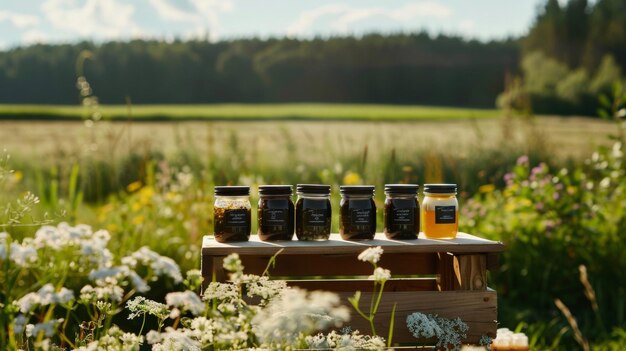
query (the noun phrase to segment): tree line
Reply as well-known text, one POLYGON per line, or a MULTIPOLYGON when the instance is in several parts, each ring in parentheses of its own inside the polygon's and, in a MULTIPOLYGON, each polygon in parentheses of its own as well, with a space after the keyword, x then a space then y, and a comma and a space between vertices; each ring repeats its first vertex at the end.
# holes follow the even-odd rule
POLYGON ((609 100, 612 96, 624 94, 623 88, 626 84, 622 69, 626 64, 626 0, 600 0, 593 2, 586 0, 570 0, 564 4, 556 0, 547 0, 539 9, 537 16, 528 34, 520 40, 521 55, 519 77, 509 80, 505 91, 498 99, 499 104, 540 113, 596 115, 601 105, 599 97, 606 96, 609 100))
POLYGON ((241 39, 211 43, 203 40, 170 42, 147 40, 95 44, 90 42, 56 45, 33 45, 0 52, 0 103, 77 104, 80 100, 75 84, 77 76, 84 74, 102 103, 123 105, 128 97, 135 104, 154 104, 242 102, 316 102, 417 104, 480 107, 492 107, 497 96, 500 103, 544 113, 574 113, 595 114, 598 94, 609 89, 610 83, 623 78, 621 68, 626 66, 626 0, 598 0, 591 4, 586 0, 571 0, 563 5, 557 0, 547 0, 538 10, 536 18, 526 37, 484 42, 443 35, 433 36, 426 33, 370 34, 359 37, 335 37, 304 40, 287 38, 241 39), (91 52, 90 59, 77 63, 77 58, 85 51, 91 52))
POLYGON ((98 45, 88 42, 60 45, 33 45, 0 53, 0 103, 29 103, 74 104, 78 102, 78 94, 74 86, 77 74, 77 57, 86 49, 93 54, 78 69, 82 70, 102 103, 123 104, 127 96, 135 103, 294 102, 380 103, 401 104, 419 104, 492 107, 497 94, 502 90, 504 73, 516 69, 519 49, 516 42, 510 41, 484 43, 446 36, 431 37, 427 33, 386 35, 372 34, 359 38, 349 37, 305 40, 289 39, 244 39, 214 43, 203 41, 180 41, 170 42, 137 40, 128 42, 111 42, 98 45))

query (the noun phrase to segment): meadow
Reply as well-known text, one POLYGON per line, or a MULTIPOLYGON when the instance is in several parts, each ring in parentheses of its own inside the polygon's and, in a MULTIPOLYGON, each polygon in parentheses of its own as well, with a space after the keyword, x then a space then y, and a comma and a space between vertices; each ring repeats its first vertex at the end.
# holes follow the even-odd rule
MULTIPOLYGON (((502 240, 509 246, 501 261, 501 271, 491 274, 492 281, 500 296, 500 325, 529 333, 534 349, 577 348, 584 340, 598 350, 617 349, 624 345, 624 300, 622 244, 618 235, 624 228, 625 189, 622 146, 607 136, 616 132, 616 124, 598 119, 581 118, 508 116, 500 111, 376 106, 336 106, 330 105, 244 106, 221 106, 221 113, 202 107, 132 107, 130 120, 124 107, 102 108, 102 116, 127 115, 122 120, 81 120, 82 108, 59 107, 55 114, 67 109, 67 120, 51 121, 12 119, 0 120, 0 147, 7 149, 0 161, 0 199, 3 206, 0 222, 15 240, 32 237, 41 224, 82 223, 106 230, 112 240, 105 244, 114 257, 132 257, 144 246, 176 262, 182 271, 198 269, 200 238, 212 230, 213 185, 238 184, 253 186, 251 202, 256 203, 256 186, 263 184, 329 183, 336 187, 341 184, 375 184, 379 190, 387 182, 458 182, 460 189, 462 230, 493 239, 502 240), (553 299, 559 298, 571 309, 580 326, 578 331, 556 307, 553 299), (168 111, 170 121, 154 121, 159 111, 168 111), (587 286, 578 275, 579 265, 588 270, 587 286), (244 120, 222 121, 226 110, 244 120), (261 121, 245 120, 258 109, 261 121), (311 120, 293 120, 299 110, 311 120), (29 201, 26 191, 33 191, 38 201, 29 201), (197 108, 190 121, 181 117, 197 108), (202 122, 195 119, 205 110, 202 122)), ((175 287, 175 283, 152 283, 148 297, 157 300, 175 287)), ((375 197, 380 207, 384 196, 380 190, 375 197)), ((79 287, 82 277, 65 285, 79 287)), ((339 203, 338 193, 333 193, 333 204, 339 203)), ((334 218, 334 231, 339 220, 334 218)))
MULTIPOLYGON (((486 118, 499 116, 499 111, 494 109, 474 109, 464 108, 363 104, 294 103, 278 104, 268 103, 264 104, 222 104, 200 105, 108 105, 99 107, 99 111, 103 119, 110 120, 137 120, 141 121, 170 120, 247 120, 251 121, 268 120, 372 120, 380 121, 393 120, 486 118)), ((0 105, 0 119, 8 119, 21 120, 27 119, 46 120, 77 120, 85 117, 85 109, 79 106, 55 105, 5 105, 0 105)))

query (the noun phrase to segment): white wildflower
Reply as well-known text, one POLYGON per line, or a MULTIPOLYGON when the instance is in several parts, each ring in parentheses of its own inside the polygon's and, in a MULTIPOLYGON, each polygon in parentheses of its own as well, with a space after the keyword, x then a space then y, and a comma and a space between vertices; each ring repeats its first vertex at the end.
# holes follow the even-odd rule
POLYGON ((120 343, 124 346, 122 350, 139 350, 140 346, 142 345, 144 340, 142 335, 136 335, 132 333, 123 333, 119 338, 120 343))
POLYGON ((451 346, 453 350, 459 350, 462 340, 468 336, 466 334, 469 328, 460 318, 452 319, 448 319, 434 315, 418 313, 413 313, 407 317, 407 325, 412 334, 418 339, 425 338, 437 338, 437 346, 449 351, 451 346))
POLYGON ((377 247, 371 247, 363 251, 358 257, 359 260, 373 264, 377 263, 380 259, 383 252, 383 249, 379 246, 377 247))
POLYGON ((36 293, 30 292, 17 301, 16 304, 22 313, 26 313, 32 310, 36 306, 46 306, 52 304, 66 304, 74 298, 73 291, 63 287, 57 292, 52 284, 48 283, 40 288, 36 293))
POLYGON ((213 333, 215 332, 212 321, 204 317, 197 317, 192 320, 190 324, 190 329, 194 337, 198 340, 203 344, 213 343, 213 333))
POLYGON ((0 260, 6 260, 7 256, 8 247, 7 242, 7 238, 9 238, 10 237, 8 233, 4 232, 0 232, 0 260))
POLYGON ((347 308, 341 305, 338 295, 327 292, 316 291, 309 293, 302 289, 292 288, 286 290, 277 298, 273 300, 253 318, 252 322, 256 329, 256 333, 262 343, 282 343, 293 344, 300 333, 305 334, 331 326, 338 326, 349 319, 349 313, 347 308))
POLYGON ((239 300, 239 292, 237 288, 234 284, 217 282, 211 282, 203 292, 203 300, 205 301, 214 300, 230 302, 234 302, 239 300))
POLYGON ((377 336, 361 335, 358 330, 356 331, 339 334, 334 331, 332 331, 326 335, 322 334, 321 333, 315 336, 308 336, 304 339, 310 349, 328 349, 351 350, 383 350, 386 346, 385 339, 377 336))
POLYGON ((34 338, 38 337, 41 332, 44 336, 48 338, 52 337, 55 333, 58 325, 62 323, 63 319, 57 319, 53 320, 44 323, 30 324, 26 325, 26 335, 29 337, 34 337, 34 338))
POLYGON ((169 318, 171 319, 175 319, 180 317, 181 313, 181 312, 178 308, 174 308, 170 311, 169 318))
POLYGON ((88 274, 90 279, 104 284, 111 283, 116 284, 118 280, 129 279, 137 291, 141 293, 147 292, 150 288, 142 278, 131 268, 125 265, 114 267, 105 267, 93 270, 88 274))
MULTIPOLYGON (((614 144, 612 148, 612 156, 615 158, 621 158, 623 155, 622 147, 622 143, 620 142, 618 142, 614 144)), ((626 111, 626 110, 622 109, 622 111, 626 111)))
POLYGON ((198 341, 194 340, 189 336, 185 330, 175 330, 169 326, 164 333, 161 333, 162 341, 159 343, 153 344, 152 351, 169 351, 173 350, 200 351, 201 349, 201 345, 198 341))
POLYGON ((146 313, 155 316, 160 319, 164 319, 168 317, 170 312, 167 305, 139 296, 127 302, 126 306, 132 313, 128 315, 128 319, 133 319, 146 313))
POLYGON ((246 288, 248 297, 260 296, 263 301, 271 299, 278 295, 287 288, 287 283, 283 280, 270 280, 267 276, 245 275, 244 274, 243 279, 246 283, 246 288))
POLYGON ((197 316, 198 315, 202 314, 205 309, 205 305, 202 301, 194 292, 188 290, 183 292, 178 292, 168 293, 165 298, 168 306, 173 307, 177 307, 185 311, 188 311, 197 316))
POLYGON ((604 177, 599 184, 600 187, 605 189, 610 187, 611 181, 609 177, 604 177))
POLYGON ((119 286, 114 283, 98 282, 96 286, 94 287, 90 285, 85 285, 81 290, 80 300, 84 303, 93 302, 97 300, 109 300, 119 302, 121 302, 124 294, 124 290, 119 286))
POLYGON ((223 263, 223 268, 228 271, 231 272, 241 272, 243 271, 243 267, 242 262, 238 254, 237 253, 233 253, 224 258, 223 263))
POLYGON ((407 318, 407 325, 414 337, 419 339, 424 338, 428 339, 440 336, 443 332, 437 323, 435 318, 430 315, 425 314, 417 312, 410 314, 407 318))
POLYGON ((21 267, 27 267, 31 264, 37 261, 37 249, 28 245, 20 244, 13 242, 10 246, 10 259, 17 265, 21 267))
POLYGON ((168 257, 162 256, 155 252, 144 246, 135 252, 131 254, 129 258, 126 257, 122 259, 122 262, 131 268, 135 268, 138 263, 148 266, 153 270, 156 275, 161 276, 165 275, 170 277, 177 283, 183 282, 182 274, 179 267, 175 262, 175 261, 168 257))
POLYGON ((160 333, 154 330, 150 330, 146 335, 146 340, 148 344, 153 344, 161 342, 162 340, 160 333))
POLYGON ((391 278, 391 274, 389 270, 388 269, 384 269, 380 267, 378 267, 374 270, 373 275, 372 275, 368 277, 369 280, 373 280, 380 283, 384 283, 385 282, 391 278))
POLYGON ((15 334, 18 335, 23 333, 25 329, 25 327, 28 321, 27 317, 21 314, 20 314, 14 319, 13 324, 13 329, 15 334))
POLYGON ((25 313, 30 312, 34 307, 39 305, 41 300, 38 294, 36 293, 29 293, 13 303, 19 307, 20 312, 25 313))

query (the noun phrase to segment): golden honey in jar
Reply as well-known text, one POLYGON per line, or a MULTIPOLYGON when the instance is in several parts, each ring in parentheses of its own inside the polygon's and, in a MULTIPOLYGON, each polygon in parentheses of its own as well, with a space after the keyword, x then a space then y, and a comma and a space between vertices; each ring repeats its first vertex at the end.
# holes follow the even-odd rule
POLYGON ((425 237, 433 239, 455 239, 458 231, 458 201, 456 197, 457 189, 457 184, 425 184, 423 189, 424 193, 424 198, 422 202, 422 227, 425 237))

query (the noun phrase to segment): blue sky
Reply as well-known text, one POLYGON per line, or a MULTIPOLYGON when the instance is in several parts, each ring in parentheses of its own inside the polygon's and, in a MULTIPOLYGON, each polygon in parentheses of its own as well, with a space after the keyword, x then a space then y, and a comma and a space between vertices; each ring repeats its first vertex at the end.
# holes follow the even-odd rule
POLYGON ((520 35, 526 33, 533 20, 538 5, 541 0, 344 0, 130 0, 0 0, 0 49, 39 42, 52 43, 86 40, 100 41, 139 38, 183 39, 208 37, 212 41, 242 37, 288 36, 306 38, 318 35, 359 34, 368 32, 427 31, 434 34, 445 33, 486 40, 520 35))

